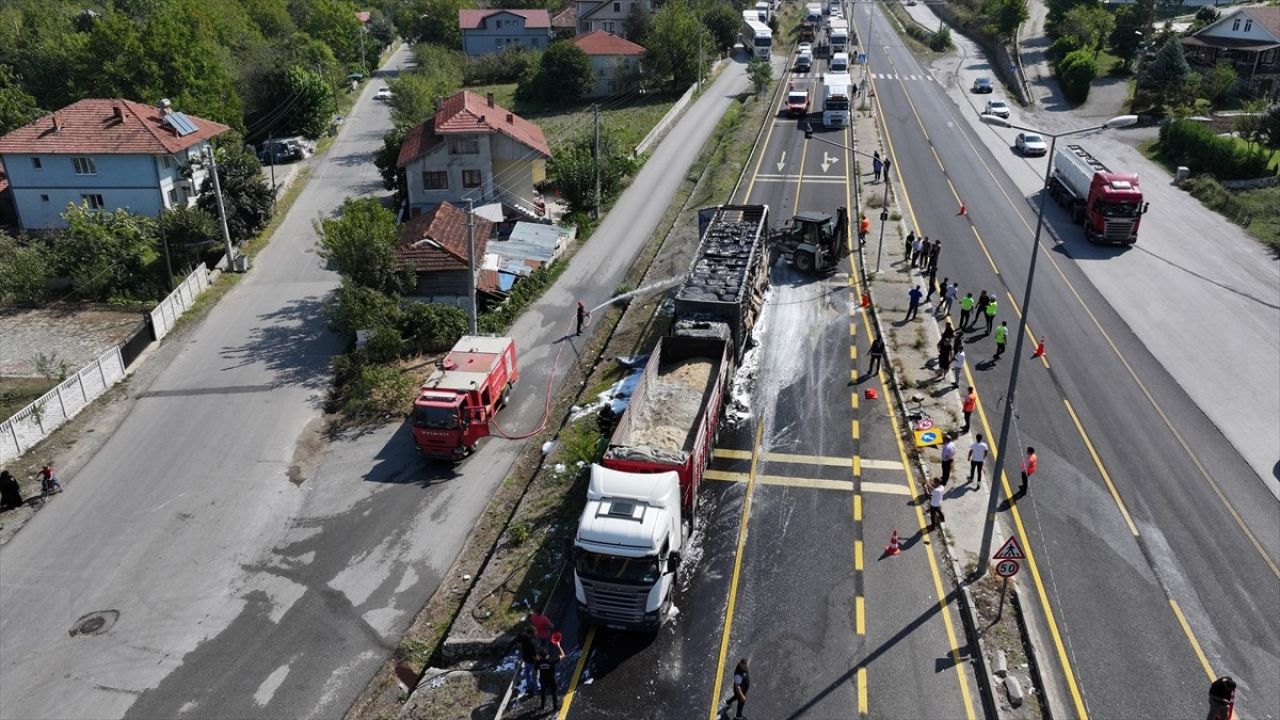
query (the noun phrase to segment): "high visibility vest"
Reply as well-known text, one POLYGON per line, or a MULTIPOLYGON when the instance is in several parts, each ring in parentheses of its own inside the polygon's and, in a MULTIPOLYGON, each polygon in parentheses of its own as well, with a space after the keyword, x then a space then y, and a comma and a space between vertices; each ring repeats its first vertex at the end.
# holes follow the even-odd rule
POLYGON ((972 310, 974 306, 975 302, 974 298, 970 295, 966 295, 965 297, 960 300, 960 306, 963 310, 968 311, 972 310))
POLYGON ((991 300, 985 309, 986 316, 993 317, 997 314, 997 303, 995 300, 991 300))
POLYGON ((1007 340, 1007 336, 1008 330, 1007 326, 1002 325, 997 327, 995 330, 995 342, 998 344, 1005 344, 1007 340))

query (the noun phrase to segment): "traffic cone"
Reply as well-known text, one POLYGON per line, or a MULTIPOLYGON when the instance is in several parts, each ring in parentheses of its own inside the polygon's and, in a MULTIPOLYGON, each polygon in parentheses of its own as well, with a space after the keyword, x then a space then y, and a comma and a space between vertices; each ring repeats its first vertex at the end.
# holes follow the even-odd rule
POLYGON ((1041 358, 1045 356, 1045 338, 1046 337, 1042 336, 1032 357, 1035 358, 1041 358))
POLYGON ((864 390, 864 395, 867 400, 874 400, 878 399, 878 391, 874 388, 868 388, 864 390))
POLYGON ((892 532, 890 543, 885 549, 885 554, 893 556, 899 555, 901 551, 898 538, 898 532, 895 528, 892 532))
POLYGON ((965 203, 962 199, 957 216, 963 216, 967 215, 967 208, 965 203))
POLYGON ((868 290, 864 290, 861 296, 861 307, 866 308, 870 307, 872 303, 870 294, 868 290))

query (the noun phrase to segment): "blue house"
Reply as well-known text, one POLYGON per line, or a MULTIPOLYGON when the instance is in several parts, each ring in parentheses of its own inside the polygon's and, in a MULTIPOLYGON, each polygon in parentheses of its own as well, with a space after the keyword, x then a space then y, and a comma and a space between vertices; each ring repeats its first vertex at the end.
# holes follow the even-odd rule
POLYGON ((552 40, 552 28, 549 13, 543 9, 460 9, 459 14, 459 24, 462 32, 464 53, 469 56, 477 56, 498 52, 511 45, 520 46, 530 50, 541 50, 546 48, 552 40))
POLYGON ((139 215, 157 216, 162 209, 193 204, 206 172, 197 165, 190 180, 183 176, 182 168, 200 156, 210 139, 229 130, 227 126, 172 110, 166 100, 155 107, 122 99, 84 99, 0 137, 0 162, 5 168, 20 230, 57 230, 66 226, 61 216, 68 205, 85 203, 91 208, 109 210, 124 209, 139 215))

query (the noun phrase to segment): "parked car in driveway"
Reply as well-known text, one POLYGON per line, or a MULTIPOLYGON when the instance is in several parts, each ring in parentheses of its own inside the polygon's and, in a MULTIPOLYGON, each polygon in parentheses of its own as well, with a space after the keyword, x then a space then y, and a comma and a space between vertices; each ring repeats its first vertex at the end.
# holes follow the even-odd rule
POLYGON ((995 115, 1006 119, 1010 117, 1010 109, 1006 102, 1001 100, 992 100, 987 102, 985 109, 983 114, 995 115))
POLYGON ((1024 133, 1017 134, 1015 141, 1015 147, 1023 156, 1044 156, 1047 152, 1047 146, 1042 136, 1035 133, 1024 133))
POLYGON ((987 77, 978 77, 974 82, 972 88, 972 92, 979 94, 987 94, 993 92, 993 87, 991 79, 987 77))

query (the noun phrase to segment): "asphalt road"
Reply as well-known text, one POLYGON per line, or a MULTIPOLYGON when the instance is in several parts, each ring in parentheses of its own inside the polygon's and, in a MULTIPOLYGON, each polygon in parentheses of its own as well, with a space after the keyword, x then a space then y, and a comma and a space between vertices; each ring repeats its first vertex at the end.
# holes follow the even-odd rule
MULTIPOLYGON (((1178 717, 1200 712, 1210 675, 1230 673, 1241 683, 1242 713, 1263 718, 1280 715, 1280 694, 1273 680, 1280 672, 1280 577, 1275 570, 1280 539, 1280 506, 1247 462, 1096 289, 1080 265, 1113 261, 1123 250, 1088 246, 1058 207, 1049 204, 1029 326, 1036 336, 1048 336, 1049 368, 1026 357, 990 362, 993 343, 979 332, 969 339, 969 370, 982 399, 982 430, 995 437, 1010 365, 1024 362, 1009 455, 1026 445, 1036 446, 1042 464, 1031 494, 1017 504, 1017 515, 1043 568, 1040 588, 1055 611, 1064 651, 1044 650, 1067 663, 1079 688, 1079 709, 1100 717, 1178 717)), ((945 239, 939 274, 959 279, 962 291, 988 289, 998 293, 1002 317, 1015 324, 1024 289, 1034 217, 1026 200, 1036 192, 1010 180, 1022 163, 1007 147, 995 150, 978 138, 971 122, 943 92, 944 81, 918 65, 877 10, 876 42, 870 51, 877 97, 914 222, 924 233, 945 239), (968 217, 956 216, 961 196, 968 206, 968 217)), ((1184 323, 1205 323, 1201 342, 1212 342, 1212 320, 1178 308, 1153 304, 1148 312, 1180 315, 1184 323)), ((1228 355, 1221 359, 1220 372, 1265 384, 1276 379, 1248 376, 1248 362, 1237 371, 1228 355)), ((865 35, 871 6, 860 5, 854 21, 865 35)), ((971 57, 965 70, 982 70, 971 57)))
MULTIPOLYGON (((398 422, 326 444, 317 434, 331 357, 343 343, 327 329, 320 304, 338 280, 315 259, 312 220, 330 213, 346 196, 383 193, 372 159, 390 122, 368 87, 328 155, 316 160, 311 179, 249 275, 197 326, 167 342, 156 357, 169 365, 135 396, 127 417, 74 479, 74 484, 2 549, 0 586, 0 718, 215 717, 249 718, 340 716, 396 643, 413 616, 435 589, 522 445, 492 438, 458 468, 425 463, 414 456, 408 430, 398 422), (91 636, 67 634, 78 618, 98 610, 117 614, 114 624, 91 636)), ((555 285, 511 330, 521 354, 522 383, 503 419, 509 432, 537 426, 558 342, 569 342, 562 363, 576 352, 565 336, 575 297, 593 304, 607 299, 660 219, 695 154, 746 81, 742 65, 731 63, 674 128, 555 285)), ((410 59, 403 48, 382 72, 394 71, 410 59)))
MULTIPOLYGON (((744 366, 757 368, 747 387, 736 387, 735 394, 749 393, 750 419, 723 430, 699 499, 700 532, 692 556, 681 566, 677 617, 650 638, 603 631, 588 633, 570 623, 566 636, 589 645, 564 716, 576 718, 708 717, 731 692, 731 670, 741 656, 752 659, 752 688, 745 714, 751 717, 789 718, 886 717, 973 717, 982 714, 971 672, 955 663, 959 618, 952 604, 940 604, 930 555, 915 551, 895 558, 882 556, 891 529, 900 528, 904 544, 921 544, 921 522, 883 404, 857 405, 850 348, 852 323, 865 347, 866 328, 851 310, 858 302, 845 268, 828 278, 805 277, 780 261, 772 269, 770 294, 744 366), (869 457, 855 426, 877 423, 869 457)), ((801 209, 835 213, 837 206, 852 206, 851 153, 804 137, 798 121, 781 116, 774 119, 736 202, 768 203, 775 228, 801 209)), ((815 73, 795 76, 796 86, 817 90, 815 73)), ((846 145, 852 144, 847 131, 824 133, 824 137, 846 145)), ((778 58, 774 72, 789 72, 778 58)))

